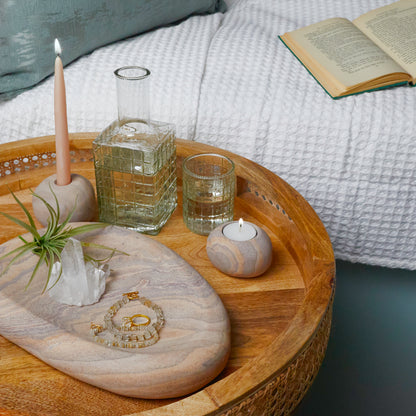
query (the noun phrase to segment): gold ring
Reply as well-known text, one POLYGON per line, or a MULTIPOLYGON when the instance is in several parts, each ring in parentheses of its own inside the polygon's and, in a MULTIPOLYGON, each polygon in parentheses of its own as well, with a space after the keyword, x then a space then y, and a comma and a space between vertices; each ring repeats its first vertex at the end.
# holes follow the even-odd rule
POLYGON ((134 326, 140 327, 147 326, 150 324, 151 320, 149 317, 143 314, 135 314, 134 316, 128 317, 130 322, 134 326), (145 318, 146 320, 145 322, 137 323, 133 322, 135 321, 133 320, 137 318, 145 318))

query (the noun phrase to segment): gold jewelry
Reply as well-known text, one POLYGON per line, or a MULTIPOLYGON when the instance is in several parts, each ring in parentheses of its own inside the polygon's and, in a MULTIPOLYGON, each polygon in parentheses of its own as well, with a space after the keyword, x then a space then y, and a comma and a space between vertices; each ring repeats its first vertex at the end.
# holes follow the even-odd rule
POLYGON ((122 324, 120 328, 123 330, 133 330, 137 329, 134 327, 141 328, 147 326, 150 324, 151 320, 147 315, 140 314, 136 314, 130 317, 128 316, 123 317, 122 320, 122 324), (145 322, 137 323, 134 320, 137 318, 143 318, 146 320, 145 322))
POLYGON ((123 294, 122 299, 113 304, 108 310, 104 317, 104 323, 102 326, 91 322, 90 332, 96 342, 112 347, 131 348, 143 348, 154 344, 158 341, 159 337, 158 331, 164 326, 165 321, 162 309, 157 305, 145 297, 140 297, 137 291, 123 294), (137 301, 148 308, 153 309, 156 319, 153 323, 149 316, 140 313, 132 316, 126 316, 122 318, 122 324, 119 326, 114 323, 112 319, 122 306, 132 301, 137 301), (106 330, 113 335, 113 341, 98 335, 106 330), (133 320, 137 318, 141 318, 146 321, 137 323, 133 320))
POLYGON ((138 298, 138 293, 139 293, 138 291, 134 291, 134 292, 123 293, 123 297, 127 297, 128 300, 133 300, 138 298))

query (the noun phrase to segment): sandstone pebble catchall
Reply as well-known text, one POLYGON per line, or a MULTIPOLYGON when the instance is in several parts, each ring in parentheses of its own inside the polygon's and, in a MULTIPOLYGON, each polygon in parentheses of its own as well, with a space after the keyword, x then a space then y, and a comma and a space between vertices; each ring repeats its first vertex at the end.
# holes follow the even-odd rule
POLYGON ((245 222, 241 218, 239 222, 236 221, 224 224, 216 228, 209 234, 206 248, 209 259, 214 266, 222 272, 231 276, 247 278, 252 277, 256 277, 262 274, 270 267, 272 260, 272 246, 270 238, 263 229, 254 224, 245 222))

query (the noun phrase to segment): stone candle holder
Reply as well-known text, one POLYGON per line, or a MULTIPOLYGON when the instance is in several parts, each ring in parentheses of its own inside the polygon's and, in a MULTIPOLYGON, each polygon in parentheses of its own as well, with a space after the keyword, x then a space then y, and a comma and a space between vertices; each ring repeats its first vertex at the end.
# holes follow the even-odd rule
POLYGON ((226 274, 231 276, 244 278, 255 277, 261 275, 270 267, 272 260, 272 246, 270 238, 264 230, 254 224, 250 224, 256 231, 256 235, 251 239, 244 241, 238 241, 230 239, 223 234, 223 230, 229 223, 221 225, 213 230, 208 237, 206 249, 209 258, 214 267, 226 274))
MULTIPOLYGON (((51 191, 55 194, 59 204, 60 213, 59 222, 64 221, 75 205, 75 210, 71 218, 71 222, 87 222, 95 219, 97 212, 97 205, 93 186, 88 179, 78 174, 71 174, 71 182, 67 185, 56 185, 56 173, 41 182, 36 189, 35 193, 47 201, 56 210, 56 203, 55 198, 51 191)), ((38 198, 32 196, 32 205, 35 216, 43 226, 47 226, 49 216, 49 212, 43 202, 38 198)))

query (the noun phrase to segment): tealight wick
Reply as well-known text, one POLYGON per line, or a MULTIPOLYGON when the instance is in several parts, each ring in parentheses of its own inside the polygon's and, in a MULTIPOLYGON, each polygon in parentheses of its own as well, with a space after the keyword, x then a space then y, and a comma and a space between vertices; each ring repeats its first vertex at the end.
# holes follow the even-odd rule
POLYGON ((240 218, 239 221, 239 232, 243 231, 242 230, 242 227, 244 222, 242 218, 240 218))
POLYGON ((55 54, 58 56, 60 56, 62 52, 62 48, 61 47, 58 39, 55 39, 55 45, 54 43, 55 50, 55 54))

